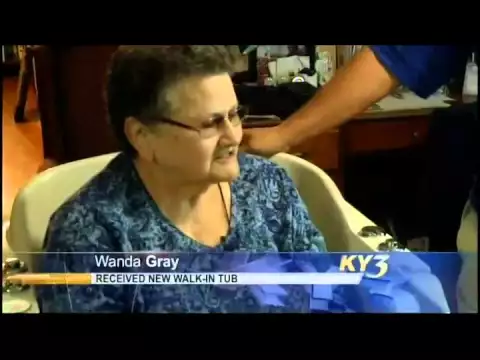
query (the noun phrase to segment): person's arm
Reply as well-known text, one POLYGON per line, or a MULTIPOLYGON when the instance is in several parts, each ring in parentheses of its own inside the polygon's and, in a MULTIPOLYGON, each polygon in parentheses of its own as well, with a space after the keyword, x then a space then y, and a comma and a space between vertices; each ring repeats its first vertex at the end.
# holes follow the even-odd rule
MULTIPOLYGON (((73 208, 63 211, 51 220, 46 239, 46 250, 47 254, 43 254, 39 264, 39 272, 46 273, 92 273, 96 267, 93 255, 87 255, 83 254, 73 255, 73 253, 104 252, 112 252, 111 239, 104 227, 96 221, 93 211, 86 209, 73 208)), ((104 286, 94 285, 68 286, 59 285, 55 286, 39 286, 36 290, 37 299, 41 313, 90 313, 94 312, 107 313, 129 312, 131 298, 127 292, 129 287, 112 285, 104 286)))
POLYGON ((448 81, 451 75, 456 72, 459 66, 464 66, 471 49, 467 47, 449 46, 390 45, 377 45, 363 48, 352 60, 349 64, 339 70, 329 83, 324 86, 308 103, 278 127, 282 137, 286 139, 288 147, 296 145, 311 137, 338 126, 352 118, 386 96, 401 84, 423 97, 427 97, 448 81))

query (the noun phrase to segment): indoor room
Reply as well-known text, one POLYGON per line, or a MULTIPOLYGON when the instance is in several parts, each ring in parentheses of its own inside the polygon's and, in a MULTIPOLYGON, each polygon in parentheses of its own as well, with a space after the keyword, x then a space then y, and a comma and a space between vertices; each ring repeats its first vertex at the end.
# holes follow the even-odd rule
MULTIPOLYGON (((246 171, 240 161, 240 177, 251 168, 267 177, 277 178, 254 161, 264 161, 282 170, 289 179, 280 181, 280 188, 290 182, 306 215, 319 232, 327 252, 377 253, 386 252, 431 253, 457 253, 459 226, 469 213, 469 204, 479 166, 478 78, 475 54, 472 49, 466 52, 465 62, 451 71, 447 80, 427 80, 439 86, 425 96, 400 75, 396 75, 385 92, 367 99, 376 89, 365 80, 365 101, 343 107, 332 100, 343 85, 336 78, 349 78, 346 70, 372 56, 368 45, 233 45, 239 49, 231 75, 232 96, 238 103, 220 122, 229 118, 233 135, 235 118, 241 116, 242 135, 225 140, 224 158, 218 161, 223 166, 246 154, 255 159, 246 171), (270 152, 260 141, 275 138, 275 128, 290 140, 270 152), (308 109, 326 104, 318 113, 333 124, 308 128, 316 112, 308 109), (338 121, 328 115, 330 103, 338 108, 338 121)), ((114 102, 116 94, 133 100, 137 94, 112 88, 124 78, 113 79, 112 72, 122 70, 110 64, 119 47, 112 45, 79 46, 3 45, 3 136, 2 229, 3 269, 15 269, 14 273, 31 272, 36 260, 26 253, 46 251, 48 234, 55 233, 52 220, 67 203, 100 177, 123 149, 124 143, 153 164, 190 176, 194 170, 179 169, 182 162, 192 161, 191 168, 201 171, 202 153, 198 148, 194 156, 183 154, 194 145, 179 146, 181 135, 164 140, 171 131, 193 131, 207 145, 207 130, 166 115, 160 120, 166 127, 165 133, 153 135, 146 129, 148 121, 136 121, 136 114, 124 112, 128 105, 114 102), (112 110, 115 103, 124 123, 118 129, 112 125, 117 112, 112 110), (177 156, 178 162, 166 158, 177 156)), ((218 241, 204 245, 224 251, 239 251, 237 245, 227 245, 235 226, 243 227, 235 214, 235 200, 241 201, 233 186, 218 185, 219 195, 211 194, 211 203, 221 198, 226 214, 225 234, 218 241)), ((4 282, 4 294, 26 312, 40 312, 30 290, 22 285, 8 287, 4 282)), ((150 193, 147 201, 157 202, 162 216, 193 240, 195 231, 180 220, 177 225, 158 202, 146 179, 154 172, 137 165, 136 173, 150 193)), ((283 214, 267 195, 264 204, 261 195, 255 196, 259 208, 273 209, 262 223, 282 225, 283 214)), ((443 290, 451 309, 454 302, 456 281, 452 280, 443 290)), ((352 81, 352 98, 361 98, 362 86, 352 81)), ((218 221, 202 218, 196 223, 206 223, 212 232, 218 221)), ((461 261, 455 258, 450 262, 458 277, 461 261)), ((213 218, 224 217, 223 208, 210 210, 213 218)), ((211 164, 210 171, 218 167, 218 179, 230 172, 211 164)), ((128 236, 137 229, 133 224, 131 229, 117 230, 128 236)), ((108 251, 135 251, 136 246, 127 245, 125 250, 112 249, 108 251)), ((153 245, 148 251, 172 250, 153 245)), ((146 86, 138 89, 138 97, 145 96, 146 86)), ((125 55, 123 67, 134 62, 125 55)), ((376 59, 386 67, 381 55, 375 53, 376 59)), ((217 87, 229 87, 218 79, 217 87)), ((285 252, 311 251, 294 248, 285 252)), ((109 200, 105 192, 99 203, 109 200)), ((236 181, 218 180, 233 185, 236 181)), ((257 219, 250 222, 254 231, 257 219)), ((227 101, 227 94, 217 98, 227 101)), ((130 221, 115 218, 118 223, 130 221)), ((295 222, 300 215, 292 215, 295 222)))

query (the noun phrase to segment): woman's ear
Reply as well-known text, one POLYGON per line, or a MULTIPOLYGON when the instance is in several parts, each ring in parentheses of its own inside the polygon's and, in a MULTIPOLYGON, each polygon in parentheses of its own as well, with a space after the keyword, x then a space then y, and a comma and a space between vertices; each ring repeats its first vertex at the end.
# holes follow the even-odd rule
POLYGON ((125 135, 129 142, 135 149, 140 157, 148 161, 154 161, 154 152, 152 147, 148 130, 144 124, 134 117, 129 117, 125 120, 124 127, 124 131, 125 135))

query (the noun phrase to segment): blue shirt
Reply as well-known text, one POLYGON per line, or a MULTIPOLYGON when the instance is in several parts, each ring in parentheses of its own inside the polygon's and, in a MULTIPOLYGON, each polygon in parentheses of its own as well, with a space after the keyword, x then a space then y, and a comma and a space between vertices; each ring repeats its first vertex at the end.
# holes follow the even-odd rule
MULTIPOLYGON (((442 86, 448 83, 455 74, 464 73, 468 59, 473 53, 478 51, 477 47, 473 45, 374 45, 370 47, 382 65, 398 78, 401 84, 407 87, 419 96, 426 98, 432 94, 442 86)), ((477 172, 475 184, 470 198, 474 207, 478 210, 480 207, 480 176, 477 172)))
POLYGON ((465 67, 468 59, 475 50, 475 46, 445 45, 372 45, 371 48, 377 58, 390 72, 396 76, 400 83, 408 88, 419 96, 426 98, 435 92, 443 85, 447 84, 453 76, 461 71, 465 71, 465 67))
MULTIPOLYGON (((324 238, 312 223, 306 209, 293 183, 282 168, 263 158, 243 154, 239 156, 241 175, 231 184, 232 200, 232 211, 231 228, 225 242, 215 248, 206 247, 180 232, 162 213, 147 192, 131 160, 125 154, 120 154, 100 173, 52 216, 47 233, 45 252, 131 252, 148 251, 207 252, 239 251, 250 252, 326 252, 324 238)), ((260 305, 247 286, 234 291, 213 286, 131 286, 90 286, 43 286, 38 288, 37 295, 41 312, 143 312, 147 313, 184 312, 264 312, 279 311, 274 307, 260 305)), ((64 257, 45 257, 40 263, 40 271, 57 273, 72 272, 90 273, 95 267, 93 259, 89 262, 85 256, 72 256, 64 257)), ((289 303, 280 311, 308 311, 308 298, 292 296, 289 303)))

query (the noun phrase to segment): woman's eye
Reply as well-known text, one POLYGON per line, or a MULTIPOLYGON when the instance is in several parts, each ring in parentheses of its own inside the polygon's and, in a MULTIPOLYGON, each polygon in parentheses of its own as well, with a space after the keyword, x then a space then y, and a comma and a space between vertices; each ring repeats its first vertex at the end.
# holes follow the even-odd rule
POLYGON ((219 125, 223 122, 223 118, 219 117, 220 118, 215 118, 213 119, 208 123, 204 125, 205 128, 209 128, 218 126, 219 125))

